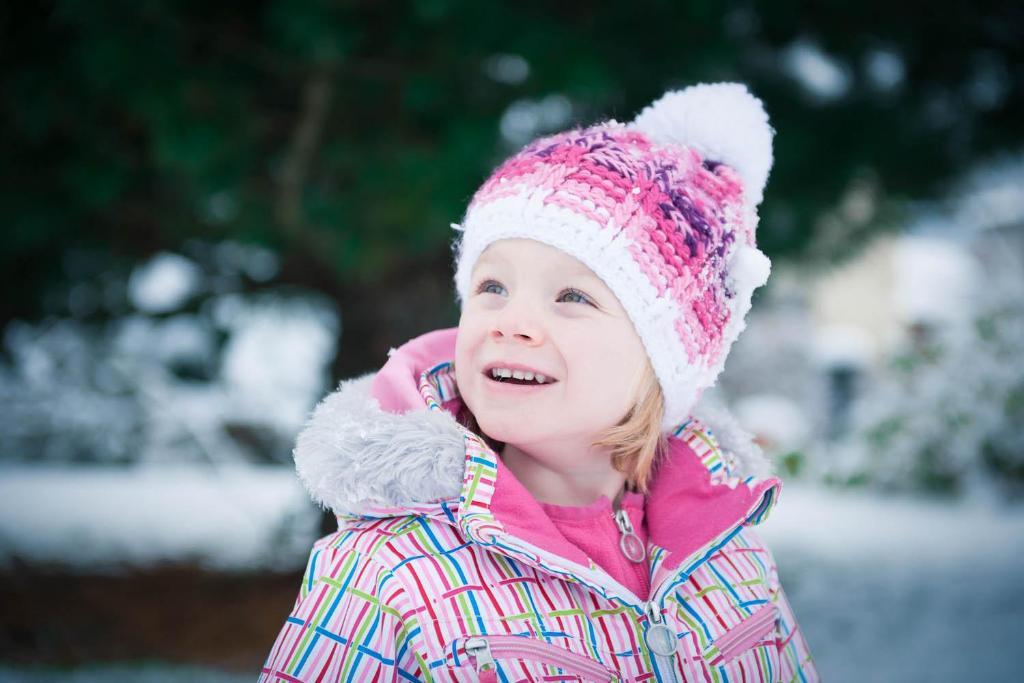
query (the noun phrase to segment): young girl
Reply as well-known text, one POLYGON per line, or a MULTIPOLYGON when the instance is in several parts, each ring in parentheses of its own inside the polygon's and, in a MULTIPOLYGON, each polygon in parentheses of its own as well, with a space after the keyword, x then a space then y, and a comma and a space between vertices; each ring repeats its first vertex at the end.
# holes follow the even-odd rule
POLYGON ((393 350, 381 371, 345 382, 317 406, 294 451, 298 474, 316 501, 334 509, 340 529, 315 542, 295 605, 262 668, 262 681, 635 681, 817 681, 808 647, 782 590, 772 554, 752 529, 776 504, 781 485, 749 438, 726 425, 720 432, 696 405, 703 391, 714 383, 749 311, 752 292, 767 281, 770 262, 755 246, 756 212, 772 161, 772 131, 761 103, 740 84, 720 82, 667 93, 628 125, 612 121, 537 139, 501 165, 471 199, 456 242, 456 289, 463 311, 457 328, 429 332, 393 350))

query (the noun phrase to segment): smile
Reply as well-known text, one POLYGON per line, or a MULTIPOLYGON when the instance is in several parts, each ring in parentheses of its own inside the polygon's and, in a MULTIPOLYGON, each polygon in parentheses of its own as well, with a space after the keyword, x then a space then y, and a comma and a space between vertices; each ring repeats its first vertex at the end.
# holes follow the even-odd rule
POLYGON ((496 367, 484 372, 494 380, 516 383, 530 383, 543 384, 555 381, 553 378, 549 378, 542 374, 531 371, 514 370, 496 367))
POLYGON ((535 380, 518 379, 513 377, 493 376, 485 374, 487 387, 498 393, 511 393, 515 394, 528 393, 540 391, 550 386, 556 382, 548 381, 544 383, 539 383, 535 380))

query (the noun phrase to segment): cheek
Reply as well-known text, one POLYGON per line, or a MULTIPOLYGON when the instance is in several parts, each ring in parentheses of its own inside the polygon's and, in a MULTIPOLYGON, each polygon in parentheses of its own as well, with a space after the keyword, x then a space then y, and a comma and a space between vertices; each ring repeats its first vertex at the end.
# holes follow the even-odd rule
POLYGON ((457 384, 467 403, 471 403, 478 388, 476 379, 483 377, 479 374, 478 367, 480 361, 479 351, 485 339, 486 333, 486 326, 481 324, 482 317, 464 313, 460 318, 455 346, 455 372, 457 384))
POLYGON ((569 367, 593 375, 607 374, 608 369, 622 363, 625 349, 629 348, 627 341, 619 330, 599 327, 583 332, 573 331, 566 339, 562 349, 569 367))
POLYGON ((470 303, 461 313, 458 325, 457 344, 464 339, 469 340, 474 340, 487 325, 488 317, 485 312, 478 311, 479 304, 475 303, 470 303))
POLYGON ((621 407, 629 402, 630 398, 628 394, 643 360, 642 352, 638 352, 639 340, 618 328, 596 330, 584 338, 572 339, 567 349, 567 361, 570 374, 577 380, 570 385, 578 401, 589 403, 602 402, 605 407, 601 412, 619 415, 621 407))
POLYGON ((473 332, 471 328, 465 327, 460 324, 456 338, 455 353, 455 360, 456 380, 461 387, 468 379, 473 370, 473 357, 472 353, 473 343, 473 332))
POLYGON ((468 388, 466 374, 469 369, 469 361, 465 356, 463 351, 457 345, 455 353, 455 372, 456 382, 460 389, 460 393, 465 394, 464 388, 468 388))

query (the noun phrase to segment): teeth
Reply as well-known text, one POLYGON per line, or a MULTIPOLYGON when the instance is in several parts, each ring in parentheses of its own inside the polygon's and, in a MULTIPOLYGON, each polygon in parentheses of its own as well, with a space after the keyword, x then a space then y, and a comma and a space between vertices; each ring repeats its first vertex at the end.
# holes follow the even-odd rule
POLYGON ((526 371, 515 370, 515 371, 505 368, 492 368, 491 373, 495 379, 502 378, 514 378, 529 381, 535 381, 542 384, 547 382, 547 377, 539 373, 535 373, 526 371))

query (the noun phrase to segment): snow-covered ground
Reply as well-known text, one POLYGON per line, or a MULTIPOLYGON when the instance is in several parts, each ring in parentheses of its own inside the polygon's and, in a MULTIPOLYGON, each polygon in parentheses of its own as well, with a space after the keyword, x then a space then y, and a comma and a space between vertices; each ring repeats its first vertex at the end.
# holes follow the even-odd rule
MULTIPOLYGON (((1024 618, 1024 506, 900 497, 807 487, 787 482, 777 508, 759 529, 778 559, 782 579, 825 682, 1014 680, 1024 618)), ((16 557, 36 562, 56 562, 84 572, 108 571, 185 559, 218 569, 298 569, 318 531, 319 511, 307 498, 291 468, 239 466, 217 468, 152 466, 133 469, 6 468, 0 471, 0 565, 16 557)), ((153 663, 70 671, 0 668, 0 681, 234 681, 233 675, 153 663)))
POLYGON ((1019 661, 1024 608, 1024 507, 883 496, 877 494, 802 488, 788 483, 773 514, 760 529, 776 556, 782 580, 824 680, 832 683, 873 681, 1018 681, 1024 668, 1019 661))
POLYGON ((54 565, 73 571, 100 573, 146 567, 165 562, 190 562, 213 569, 241 571, 253 569, 292 570, 302 567, 318 531, 320 513, 305 493, 292 467, 236 465, 201 466, 160 464, 129 467, 0 467, 0 569, 16 558, 32 563, 54 565))

